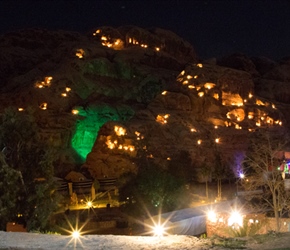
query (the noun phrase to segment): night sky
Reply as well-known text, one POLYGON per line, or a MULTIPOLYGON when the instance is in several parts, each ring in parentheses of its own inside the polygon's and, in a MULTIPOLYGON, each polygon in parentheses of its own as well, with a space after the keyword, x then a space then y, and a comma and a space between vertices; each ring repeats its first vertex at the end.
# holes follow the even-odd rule
POLYGON ((219 57, 228 55, 235 52, 240 52, 250 56, 264 56, 276 60, 286 56, 290 56, 290 1, 268 0, 233 0, 229 1, 209 0, 205 1, 189 0, 142 0, 120 1, 106 0, 85 0, 79 1, 69 0, 65 1, 57 0, 44 1, 38 0, 31 1, 23 0, 0 0, 0 34, 26 28, 45 28, 51 30, 68 30, 86 33, 100 26, 109 26, 116 27, 124 25, 134 25, 144 28, 158 27, 171 30, 192 44, 200 58, 205 59, 212 57, 219 57))

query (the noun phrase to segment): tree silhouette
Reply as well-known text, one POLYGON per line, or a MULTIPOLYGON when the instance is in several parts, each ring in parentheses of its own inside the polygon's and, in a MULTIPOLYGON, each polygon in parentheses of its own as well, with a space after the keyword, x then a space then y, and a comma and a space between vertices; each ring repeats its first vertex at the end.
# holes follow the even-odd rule
POLYGON ((290 194, 285 189, 285 181, 279 167, 284 159, 278 156, 284 151, 289 141, 288 137, 286 133, 280 133, 276 130, 268 130, 266 131, 259 131, 253 134, 251 140, 251 144, 245 158, 243 166, 246 173, 245 179, 242 183, 244 187, 247 191, 263 190, 263 193, 253 195, 249 197, 246 197, 253 207, 260 210, 265 209, 265 210, 270 208, 273 212, 276 219, 276 230, 280 231, 280 219, 283 215, 283 211, 289 211, 290 194), (254 200, 262 202, 256 204, 253 202, 254 200))

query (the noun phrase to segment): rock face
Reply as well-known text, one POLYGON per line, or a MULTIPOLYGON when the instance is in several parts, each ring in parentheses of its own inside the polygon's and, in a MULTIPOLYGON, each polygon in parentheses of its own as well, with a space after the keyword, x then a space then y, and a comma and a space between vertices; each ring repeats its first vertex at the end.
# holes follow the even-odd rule
POLYGON ((64 176, 78 165, 87 170, 94 178, 117 177, 127 172, 134 172, 138 170, 134 160, 141 154, 152 159, 162 167, 166 168, 171 160, 182 151, 188 152, 192 160, 192 165, 188 168, 197 168, 206 165, 213 167, 218 154, 223 163, 230 163, 233 168, 237 167, 247 144, 247 135, 256 129, 262 127, 288 125, 284 114, 289 106, 289 61, 286 57, 278 63, 265 58, 251 58, 239 54, 208 63, 200 63, 191 45, 172 32, 156 28, 147 30, 133 26, 117 27, 101 27, 86 35, 62 31, 31 30, 9 33, 0 38, 0 76, 1 84, 0 89, 1 113, 7 106, 12 106, 23 112, 32 110, 42 130, 43 139, 60 150, 58 164, 59 174, 64 176))

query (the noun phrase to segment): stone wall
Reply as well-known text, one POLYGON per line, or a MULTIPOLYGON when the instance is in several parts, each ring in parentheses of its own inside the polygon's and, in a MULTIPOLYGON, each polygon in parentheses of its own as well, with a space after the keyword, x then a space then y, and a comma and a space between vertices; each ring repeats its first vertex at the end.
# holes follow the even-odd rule
POLYGON ((96 230, 101 229, 116 228, 116 222, 115 220, 111 220, 109 221, 105 221, 93 222, 89 222, 85 225, 84 230, 87 231, 92 231, 96 230))
POLYGON ((6 225, 6 231, 9 232, 27 232, 26 226, 25 228, 23 224, 18 224, 14 222, 8 222, 6 225))
MULTIPOLYGON (((244 215, 242 219, 243 219, 244 226, 242 227, 238 226, 236 222, 229 227, 228 223, 230 216, 229 214, 218 214, 214 220, 207 219, 206 228, 207 236, 210 237, 216 235, 222 237, 232 237, 238 235, 233 231, 237 232, 246 232, 247 235, 256 234, 265 234, 271 231, 276 231, 276 222, 275 218, 271 217, 267 217, 262 214, 252 214, 244 215)), ((281 221, 280 232, 290 232, 290 218, 282 218, 281 221)))

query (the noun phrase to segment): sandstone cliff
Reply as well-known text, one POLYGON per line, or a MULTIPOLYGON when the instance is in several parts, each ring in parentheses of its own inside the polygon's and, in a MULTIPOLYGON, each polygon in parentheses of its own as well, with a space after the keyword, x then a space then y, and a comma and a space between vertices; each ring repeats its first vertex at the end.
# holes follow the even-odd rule
POLYGON ((243 151, 247 146, 247 135, 258 128, 273 126, 287 126, 288 121, 286 115, 289 103, 289 61, 286 57, 278 63, 265 58, 252 58, 237 54, 217 60, 200 61, 191 45, 170 31, 159 29, 144 29, 133 26, 118 27, 100 27, 86 35, 63 31, 27 30, 5 34, 0 39, 0 91, 1 113, 7 106, 12 106, 25 113, 28 109, 33 111, 42 130, 42 138, 59 149, 58 174, 65 174, 76 166, 87 169, 94 178, 118 177, 123 173, 137 170, 134 160, 140 151, 166 169, 170 160, 181 151, 187 151, 192 159, 191 168, 197 168, 204 164, 212 166, 218 154, 224 162, 230 162, 233 168, 238 165, 243 151))

